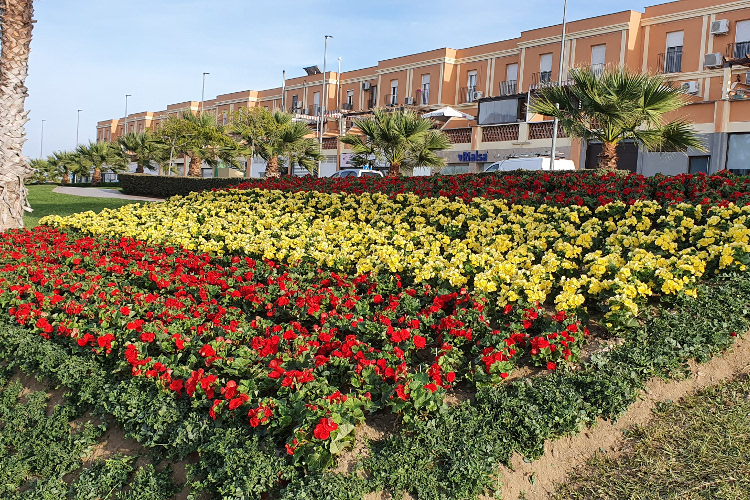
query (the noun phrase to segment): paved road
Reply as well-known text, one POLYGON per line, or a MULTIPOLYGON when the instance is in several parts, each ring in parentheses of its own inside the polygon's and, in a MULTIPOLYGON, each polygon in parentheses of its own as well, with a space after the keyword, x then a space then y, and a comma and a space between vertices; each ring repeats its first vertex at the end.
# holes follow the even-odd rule
POLYGON ((159 202, 163 202, 163 199, 126 195, 115 189, 99 188, 88 188, 74 187, 58 186, 52 191, 56 193, 78 196, 102 198, 115 198, 120 199, 142 201, 159 202))

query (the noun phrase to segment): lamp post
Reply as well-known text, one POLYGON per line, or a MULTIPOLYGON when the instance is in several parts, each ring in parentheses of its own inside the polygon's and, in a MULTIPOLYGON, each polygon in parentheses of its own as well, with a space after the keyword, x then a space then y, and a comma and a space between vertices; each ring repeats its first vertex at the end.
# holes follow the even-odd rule
POLYGON ((204 107, 205 91, 205 85, 206 75, 208 75, 211 73, 205 72, 203 74, 202 99, 201 97, 201 115, 203 112, 204 107))
MULTIPOLYGON (((567 0, 564 0, 564 7, 562 28, 561 45, 558 78, 558 86, 562 87, 563 74, 566 30, 567 6, 567 0)), ((553 122, 552 143, 550 161, 550 169, 554 170, 555 165, 556 147, 558 128, 558 117, 556 116, 553 122)), ((557 105, 558 109, 559 105, 557 105)))
MULTIPOLYGON (((323 137, 325 124, 326 92, 327 51, 327 47, 328 39, 334 37, 330 35, 325 35, 324 61, 322 89, 321 96, 321 108, 319 145, 322 152, 323 137)), ((321 176, 322 160, 319 162, 318 175, 319 179, 321 176)))
POLYGON ((77 111, 77 120, 76 139, 76 147, 78 147, 79 143, 79 138, 80 118, 80 112, 83 110, 79 109, 77 111))
POLYGON ((43 158, 44 135, 44 123, 47 121, 43 119, 41 122, 41 128, 40 155, 40 159, 43 158))
POLYGON ((341 69, 341 57, 339 57, 338 60, 337 84, 336 93, 336 101, 337 111, 340 111, 341 107, 340 98, 340 85, 341 81, 340 77, 341 69))
POLYGON ((127 128, 128 108, 128 98, 132 96, 133 95, 126 94, 125 97, 125 116, 123 126, 123 135, 127 134, 127 128))

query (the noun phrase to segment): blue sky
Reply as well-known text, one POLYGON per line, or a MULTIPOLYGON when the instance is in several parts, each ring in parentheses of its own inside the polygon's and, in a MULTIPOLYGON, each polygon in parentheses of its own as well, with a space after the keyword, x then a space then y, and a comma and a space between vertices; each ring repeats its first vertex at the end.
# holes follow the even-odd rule
MULTIPOLYGON (((372 66, 380 60, 443 47, 462 48, 518 36, 521 31, 560 23, 564 0, 433 0, 356 2, 339 0, 272 0, 268 1, 232 0, 35 0, 36 12, 29 71, 27 107, 30 111, 25 155, 39 157, 41 120, 47 120, 44 126, 44 154, 75 147, 77 110, 81 108, 80 142, 95 138, 97 121, 123 116, 125 109, 125 94, 131 94, 129 112, 163 110, 167 104, 200 99, 202 72, 210 72, 206 84, 206 98, 234 91, 279 87, 283 69, 289 78, 303 75, 303 66, 323 65, 323 35, 335 36, 329 41, 328 60, 333 70, 342 56, 342 71, 372 66)), ((643 11, 645 0, 569 0, 569 18, 574 20, 630 9, 643 11)))

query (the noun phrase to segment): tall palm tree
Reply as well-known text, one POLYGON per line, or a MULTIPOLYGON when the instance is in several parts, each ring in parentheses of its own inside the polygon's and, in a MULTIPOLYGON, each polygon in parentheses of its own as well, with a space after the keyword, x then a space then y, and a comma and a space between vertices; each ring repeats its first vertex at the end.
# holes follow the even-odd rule
POLYGON ((572 85, 564 87, 551 86, 540 89, 537 96, 530 105, 531 110, 537 113, 558 118, 562 127, 569 136, 589 141, 599 141, 604 145, 597 167, 610 170, 616 169, 618 160, 616 146, 624 140, 633 140, 646 151, 677 151, 684 152, 689 148, 705 150, 704 145, 687 120, 682 117, 668 122, 664 116, 679 109, 688 103, 687 97, 662 76, 630 72, 626 69, 610 69, 602 73, 587 69, 576 69, 571 72, 572 85))
POLYGON ((288 163, 288 172, 291 176, 295 164, 302 166, 312 173, 317 173, 317 164, 322 158, 318 144, 314 139, 306 137, 311 133, 305 122, 294 121, 292 115, 277 110, 272 116, 275 123, 267 137, 259 144, 257 144, 259 154, 267 163, 266 177, 279 177, 279 157, 284 158, 288 163))
POLYGON ((136 163, 136 173, 144 173, 146 168, 153 171, 158 167, 163 160, 166 150, 166 146, 154 133, 149 130, 139 132, 131 132, 118 138, 117 143, 121 148, 124 155, 131 163, 136 163))
POLYGON ((123 172, 127 169, 126 161, 120 148, 115 144, 108 142, 95 142, 89 141, 88 144, 79 145, 76 152, 79 157, 82 164, 89 169, 93 169, 92 180, 91 185, 98 185, 102 180, 102 171, 109 171, 119 173, 123 172))
POLYGON ((445 162, 433 152, 450 148, 450 142, 443 132, 433 129, 434 124, 432 120, 426 119, 411 111, 403 112, 389 112, 382 109, 375 109, 372 115, 354 121, 354 126, 360 130, 362 134, 350 133, 341 138, 342 142, 350 146, 354 154, 353 158, 356 164, 364 164, 372 162, 372 154, 379 161, 386 161, 389 165, 388 176, 399 176, 402 169, 408 170, 416 166, 430 166, 441 167, 445 162))
POLYGON ((47 157, 46 161, 52 170, 57 173, 57 176, 60 180, 61 184, 69 184, 71 174, 76 174, 84 176, 87 174, 87 169, 82 163, 80 158, 76 153, 67 151, 56 151, 47 157))
POLYGON ((207 113, 195 114, 190 111, 184 111, 179 122, 175 122, 178 129, 182 131, 183 139, 179 147, 175 148, 176 152, 187 155, 190 159, 188 176, 201 177, 201 166, 204 162, 213 168, 222 162, 236 168, 242 168, 237 157, 241 152, 237 143, 229 135, 229 128, 219 123, 213 115, 207 113))
POLYGON ((33 24, 33 0, 0 0, 0 111, 0 177, 0 231, 12 228, 23 227, 23 212, 30 209, 26 197, 27 190, 24 186, 24 180, 31 172, 22 151, 23 145, 26 140, 24 126, 27 120, 27 113, 24 108, 28 88, 24 85, 28 74, 28 62, 33 24))
POLYGON ((239 142, 244 146, 249 149, 249 153, 245 173, 245 177, 251 177, 251 169, 252 159, 256 154, 256 146, 267 140, 278 128, 279 124, 274 118, 273 114, 263 107, 245 108, 243 107, 234 113, 231 119, 231 133, 236 136, 239 142))

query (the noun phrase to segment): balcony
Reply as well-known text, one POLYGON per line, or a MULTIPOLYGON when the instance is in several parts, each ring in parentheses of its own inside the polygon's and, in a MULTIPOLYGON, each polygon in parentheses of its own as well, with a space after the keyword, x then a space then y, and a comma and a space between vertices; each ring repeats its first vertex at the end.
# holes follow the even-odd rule
POLYGON ((417 98, 415 101, 416 104, 421 105, 428 105, 429 103, 429 90, 426 91, 422 90, 417 90, 417 98))
POLYGON ((478 92, 476 86, 470 86, 468 87, 464 87, 460 89, 460 95, 461 103, 471 103, 476 101, 481 98, 481 92, 478 92))
POLYGON ((518 141, 519 137, 519 124, 507 124, 509 125, 504 125, 484 127, 482 130, 482 142, 493 142, 514 141, 518 141))
POLYGON ((727 60, 735 59, 739 59, 750 58, 750 40, 745 42, 733 43, 728 44, 725 56, 727 60))
POLYGON ((323 138, 322 143, 322 150, 332 150, 337 149, 338 143, 338 138, 334 137, 326 137, 328 138, 323 138))
MULTIPOLYGON (((551 139, 553 134, 554 121, 546 121, 544 122, 535 122, 529 123, 529 140, 538 139, 551 139)), ((558 132, 557 136, 561 138, 567 137, 564 132, 562 126, 558 125, 558 132)))
POLYGON ((469 126, 469 128, 465 128, 449 129, 444 130, 452 144, 466 144, 471 143, 471 138, 472 130, 469 126))
POLYGON ((504 81, 499 83, 499 96, 503 96, 514 95, 518 93, 518 89, 517 80, 510 80, 508 81, 504 81))
POLYGON ((344 111, 352 111, 353 109, 353 103, 345 102, 347 103, 342 103, 341 108, 344 111))
POLYGON ((682 47, 675 47, 674 50, 670 49, 667 53, 659 53, 657 60, 657 70, 665 74, 674 73, 681 73, 682 53, 682 47))
POLYGON ((398 94, 388 93, 384 95, 382 103, 383 105, 389 107, 393 107, 398 105, 398 94))

